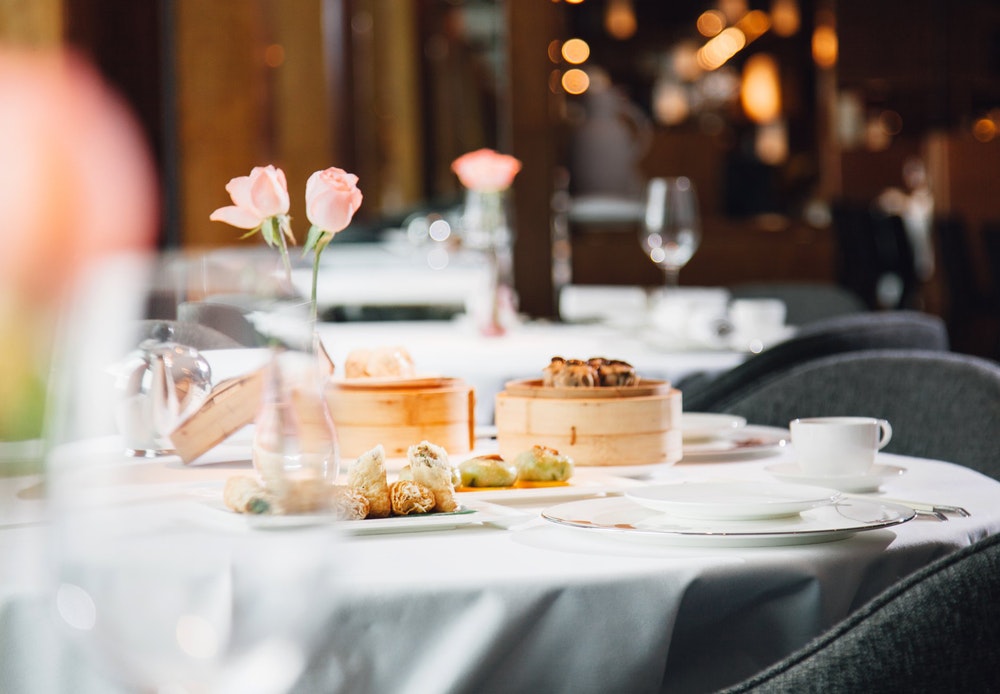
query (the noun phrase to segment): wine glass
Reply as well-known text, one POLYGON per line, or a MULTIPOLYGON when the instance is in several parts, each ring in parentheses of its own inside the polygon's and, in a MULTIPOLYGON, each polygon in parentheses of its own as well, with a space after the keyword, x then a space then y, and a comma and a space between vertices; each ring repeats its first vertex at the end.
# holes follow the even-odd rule
POLYGON ((695 187, 688 177, 654 178, 648 182, 643 227, 639 237, 647 256, 664 271, 665 283, 668 287, 677 287, 680 268, 685 266, 699 247, 701 235, 699 208, 695 187))

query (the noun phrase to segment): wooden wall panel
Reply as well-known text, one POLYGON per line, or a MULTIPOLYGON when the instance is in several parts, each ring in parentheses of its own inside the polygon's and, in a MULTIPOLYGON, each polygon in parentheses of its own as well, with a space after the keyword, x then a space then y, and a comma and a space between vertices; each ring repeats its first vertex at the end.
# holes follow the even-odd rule
POLYGON ((57 44, 62 39, 62 0, 0 0, 0 42, 11 45, 28 46, 45 46, 57 44))
POLYGON ((224 186, 231 177, 248 174, 253 166, 271 164, 283 168, 288 178, 295 227, 301 239, 307 231, 303 198, 306 178, 312 171, 329 166, 330 132, 328 96, 325 89, 320 0, 176 0, 175 43, 180 226, 184 246, 212 246, 236 244, 239 232, 223 224, 209 221, 210 212, 229 201, 224 186))
POLYGON ((516 237, 514 253, 515 287, 520 296, 522 311, 535 317, 554 316, 556 311, 552 273, 552 249, 551 216, 559 149, 559 126, 553 110, 553 97, 549 89, 549 76, 553 66, 548 59, 547 49, 550 41, 561 36, 563 30, 558 6, 550 2, 533 4, 532 11, 525 11, 530 0, 516 0, 508 4, 508 20, 509 101, 506 108, 510 118, 509 131, 501 131, 500 148, 519 158, 524 166, 513 183, 516 237))

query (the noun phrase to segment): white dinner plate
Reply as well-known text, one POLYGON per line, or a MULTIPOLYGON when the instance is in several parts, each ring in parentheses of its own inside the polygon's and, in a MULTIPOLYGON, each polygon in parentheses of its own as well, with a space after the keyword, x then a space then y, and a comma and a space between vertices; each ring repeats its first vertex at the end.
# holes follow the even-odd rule
POLYGON ((900 466, 875 464, 867 473, 860 475, 832 476, 821 476, 809 475, 803 472, 796 462, 772 464, 766 467, 766 471, 778 479, 794 483, 812 485, 819 485, 845 492, 854 493, 860 493, 876 491, 887 480, 905 473, 906 469, 900 466))
POLYGON ((827 488, 797 484, 758 482, 685 482, 648 486, 626 491, 625 496, 638 504, 676 517, 700 519, 735 520, 754 520, 778 518, 797 515, 812 508, 834 503, 841 498, 840 492, 827 488))
POLYGON ((681 428, 684 442, 705 440, 725 435, 743 427, 747 424, 747 420, 740 416, 712 413, 682 412, 681 417, 681 428))
POLYGON ((624 493, 627 489, 642 486, 641 482, 633 479, 606 474, 605 470, 598 471, 591 468, 576 467, 573 476, 563 485, 528 487, 497 488, 493 487, 475 490, 459 491, 458 494, 461 499, 490 501, 499 503, 506 502, 532 502, 550 499, 567 500, 571 499, 624 493))
POLYGON ((670 516, 640 505, 624 496, 571 502, 548 508, 542 512, 542 518, 561 526, 630 539, 650 541, 665 545, 728 547, 760 547, 818 543, 844 539, 861 532, 893 527, 910 520, 916 515, 914 510, 904 506, 871 500, 847 499, 805 511, 799 515, 773 519, 746 521, 683 519, 670 516))
POLYGON ((772 427, 749 425, 714 438, 692 441, 684 440, 682 462, 710 462, 740 460, 778 455, 790 441, 790 435, 787 429, 772 427))

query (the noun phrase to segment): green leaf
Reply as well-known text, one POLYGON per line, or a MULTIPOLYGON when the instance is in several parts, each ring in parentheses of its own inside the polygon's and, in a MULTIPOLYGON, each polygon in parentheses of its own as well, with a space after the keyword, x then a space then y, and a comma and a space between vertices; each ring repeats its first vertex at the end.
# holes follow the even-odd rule
POLYGON ((277 221, 275 217, 269 217, 264 222, 260 228, 262 237, 269 247, 274 247, 278 242, 278 236, 277 221))
POLYGON ((316 249, 320 253, 328 241, 324 242, 324 236, 326 233, 316 225, 312 225, 309 230, 307 238, 304 247, 304 255, 311 250, 316 249))

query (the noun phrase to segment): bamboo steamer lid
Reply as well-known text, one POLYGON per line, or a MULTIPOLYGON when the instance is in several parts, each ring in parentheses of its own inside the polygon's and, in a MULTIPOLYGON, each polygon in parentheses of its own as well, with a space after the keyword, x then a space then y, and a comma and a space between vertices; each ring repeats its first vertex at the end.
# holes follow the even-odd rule
POLYGON ((509 382, 504 391, 497 395, 495 417, 500 454, 509 458, 536 445, 545 445, 571 457, 578 466, 625 466, 670 464, 678 461, 683 453, 680 419, 682 408, 681 393, 665 381, 642 380, 634 387, 558 388, 543 386, 540 379, 509 382))

